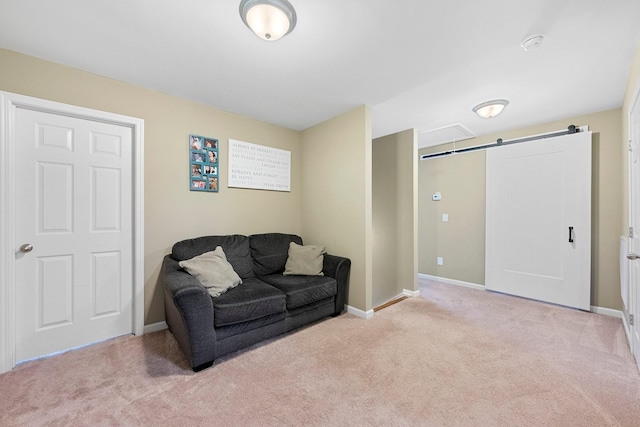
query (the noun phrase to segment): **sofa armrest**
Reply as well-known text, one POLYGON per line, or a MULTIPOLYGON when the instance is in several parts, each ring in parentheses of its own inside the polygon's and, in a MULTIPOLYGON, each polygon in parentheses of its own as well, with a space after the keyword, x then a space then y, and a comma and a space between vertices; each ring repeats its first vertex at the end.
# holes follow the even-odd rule
POLYGON ((347 302, 349 278, 349 275, 351 263, 350 259, 329 254, 324 254, 323 271, 323 275, 336 279, 337 283, 337 290, 335 310, 334 315, 339 315, 344 309, 344 307, 347 302))
POLYGON ((214 327, 214 314, 212 298, 198 280, 179 267, 178 262, 168 254, 164 260, 160 276, 164 290, 165 312, 166 321, 170 330, 178 342, 193 369, 204 367, 214 360, 216 355, 216 337, 214 327))

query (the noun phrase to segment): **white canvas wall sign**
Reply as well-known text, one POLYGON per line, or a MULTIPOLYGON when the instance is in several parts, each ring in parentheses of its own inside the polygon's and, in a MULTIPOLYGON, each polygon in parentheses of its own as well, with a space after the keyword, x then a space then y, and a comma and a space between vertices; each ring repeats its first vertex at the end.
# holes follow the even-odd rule
POLYGON ((229 155, 228 178, 229 187, 282 191, 290 191, 291 157, 291 151, 235 140, 229 138, 229 155))

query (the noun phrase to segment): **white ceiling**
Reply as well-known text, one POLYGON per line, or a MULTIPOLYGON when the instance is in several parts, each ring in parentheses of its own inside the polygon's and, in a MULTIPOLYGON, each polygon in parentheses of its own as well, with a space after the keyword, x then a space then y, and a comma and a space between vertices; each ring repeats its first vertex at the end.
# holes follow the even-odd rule
POLYGON ((294 32, 275 42, 264 42, 246 28, 238 13, 239 0, 0 0, 0 47, 24 53, 297 130, 301 130, 364 104, 372 107, 374 138, 413 127, 422 132, 459 123, 475 134, 480 135, 621 107, 635 47, 640 39, 640 0, 483 0, 290 0, 299 16, 294 32), (476 104, 493 98, 509 98, 510 104, 500 116, 489 120, 477 118, 470 110, 476 104), (527 53, 519 45, 526 36, 536 33, 546 36, 543 46, 527 53))

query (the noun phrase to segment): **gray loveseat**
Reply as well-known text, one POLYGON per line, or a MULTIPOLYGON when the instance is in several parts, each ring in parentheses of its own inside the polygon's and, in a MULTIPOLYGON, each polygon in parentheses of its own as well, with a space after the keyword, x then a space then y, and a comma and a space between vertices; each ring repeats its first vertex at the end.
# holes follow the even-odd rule
POLYGON ((164 292, 166 322, 193 370, 197 371, 212 366, 214 359, 328 316, 337 316, 343 311, 346 301, 349 271, 351 263, 349 259, 329 254, 324 255, 322 275, 310 276, 283 275, 291 241, 303 245, 300 236, 277 233, 269 233, 248 236, 234 235, 201 237, 182 241, 175 244, 170 255, 165 256, 160 276, 164 292), (222 247, 228 261, 242 280, 241 284, 216 297, 211 297, 203 285, 179 266, 179 262, 213 250, 218 246, 222 247))

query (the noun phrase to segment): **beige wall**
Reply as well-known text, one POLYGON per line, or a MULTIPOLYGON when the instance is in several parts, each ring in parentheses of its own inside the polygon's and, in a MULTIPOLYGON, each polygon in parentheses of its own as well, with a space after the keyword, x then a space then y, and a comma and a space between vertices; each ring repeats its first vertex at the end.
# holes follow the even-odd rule
POLYGON ((371 259, 371 237, 372 233, 371 204, 371 114, 368 107, 362 106, 306 130, 302 132, 302 228, 306 243, 326 245, 327 252, 351 258, 352 264, 350 277, 348 305, 363 311, 371 310, 371 282, 372 278, 371 259))
POLYGON ((398 160, 398 192, 397 201, 398 219, 397 232, 399 244, 397 257, 398 273, 398 281, 402 290, 418 291, 418 185, 418 158, 417 154, 418 136, 416 129, 411 129, 398 134, 398 149, 399 153, 398 160))
MULTIPOLYGON (((481 151, 430 160, 420 161, 419 170, 420 205, 419 218, 419 269, 421 273, 484 285, 485 205, 485 154, 481 151), (442 202, 431 202, 431 196, 435 190, 442 192, 442 202), (435 256, 444 256, 444 266, 436 267, 435 256), (449 213, 449 222, 441 222, 441 213, 449 213)), ((593 114, 559 120, 552 122, 464 141, 457 143, 457 148, 493 142, 498 138, 511 139, 564 129, 571 124, 578 126, 588 125, 593 134, 592 231, 592 305, 621 310, 619 279, 619 238, 621 231, 623 196, 622 178, 623 160, 620 148, 621 134, 621 108, 593 114)), ((451 149, 449 145, 420 150, 420 154, 451 149)))
MULTIPOLYGON (((419 174, 419 269, 420 273, 449 278, 471 283, 484 284, 485 204, 485 175, 484 152, 472 152, 464 155, 448 156, 421 161, 418 166, 419 174), (432 195, 439 191, 443 198, 439 201, 432 201, 432 195), (441 267, 436 264, 437 257, 442 257, 444 262, 441 267), (448 222, 442 222, 442 214, 448 214, 448 222)), ((420 150, 421 155, 430 150, 420 150)))
POLYGON ((374 307, 381 305, 408 290, 417 290, 417 136, 414 128, 406 131, 373 140, 373 212, 373 271, 372 298, 374 307))
MULTIPOLYGON (((161 290, 156 285, 162 258, 177 240, 211 234, 275 232, 301 233, 301 133, 181 99, 6 50, 0 49, 0 90, 141 118, 145 121, 144 177, 145 193, 144 239, 145 325, 164 320, 164 310, 161 290), (227 188, 227 147, 229 138, 241 140, 292 151, 291 192, 276 192, 227 188), (220 193, 189 192, 188 151, 188 133, 195 133, 220 139, 220 193)), ((341 156, 337 147, 332 154, 325 154, 329 165, 341 156)))
POLYGON ((372 167, 372 192, 373 258, 372 303, 374 307, 381 305, 399 294, 396 272, 395 258, 398 251, 398 240, 396 236, 396 229, 398 222, 398 215, 396 199, 398 184, 397 164, 398 152, 396 148, 397 133, 383 138, 374 139, 372 149, 373 160, 372 167))

